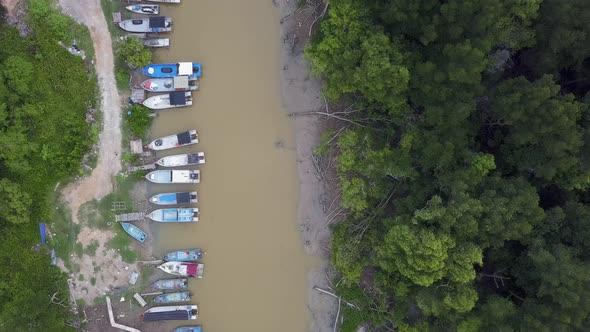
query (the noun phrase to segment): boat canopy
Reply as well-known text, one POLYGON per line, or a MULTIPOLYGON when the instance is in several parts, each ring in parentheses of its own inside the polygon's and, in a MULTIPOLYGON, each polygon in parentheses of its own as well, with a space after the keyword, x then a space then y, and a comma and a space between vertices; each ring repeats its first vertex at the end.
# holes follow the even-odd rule
POLYGON ((183 192, 179 193, 176 193, 176 196, 177 204, 185 204, 190 203, 191 198, 189 192, 183 192))
MULTIPOLYGON (((191 136, 189 131, 188 131, 181 133, 177 134, 177 138, 178 142, 179 145, 190 144, 191 142, 191 136)), ((184 99, 184 92, 180 92, 182 95, 184 99)), ((172 99, 172 96, 171 97, 172 99)))
MULTIPOLYGON (((186 97, 185 92, 179 91, 172 91, 174 92, 170 92, 169 96, 171 105, 186 105, 186 97)), ((190 142, 190 134, 189 136, 189 144, 190 142)))
POLYGON ((189 81, 188 76, 175 76, 173 79, 173 84, 175 89, 188 89, 189 87, 189 81))
POLYGON ((164 16, 159 16, 157 17, 153 17, 149 19, 149 27, 152 28, 161 28, 166 27, 165 18, 164 16))
POLYGON ((182 183, 186 182, 186 179, 189 178, 189 172, 191 171, 171 171, 172 175, 172 182, 175 183, 182 183))
POLYGON ((193 63, 191 62, 181 62, 179 63, 178 64, 178 75, 192 75, 193 73, 193 63))

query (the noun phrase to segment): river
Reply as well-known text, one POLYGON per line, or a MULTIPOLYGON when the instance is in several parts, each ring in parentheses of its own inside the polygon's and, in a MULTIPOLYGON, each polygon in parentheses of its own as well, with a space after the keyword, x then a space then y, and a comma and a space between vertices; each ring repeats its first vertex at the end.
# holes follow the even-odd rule
MULTIPOLYGON (((156 50, 156 62, 196 61, 203 63, 203 74, 199 90, 193 93, 194 105, 188 108, 161 112, 152 125, 151 138, 195 128, 199 133, 200 143, 190 148, 170 150, 157 156, 194 151, 205 151, 207 163, 201 167, 202 183, 195 186, 175 186, 153 185, 149 188, 150 193, 181 190, 198 189, 200 221, 193 225, 153 225, 153 233, 157 234, 154 251, 158 255, 168 250, 201 246, 206 251, 204 279, 190 281, 190 289, 200 309, 199 323, 209 332, 253 331, 262 332, 299 332, 307 330, 309 318, 306 302, 306 272, 309 262, 304 253, 296 216, 298 197, 298 180, 293 127, 284 109, 281 98, 279 15, 271 0, 188 0, 179 5, 163 6, 162 14, 173 17, 174 23, 170 50, 156 50)), ((176 321, 172 326, 187 325, 176 321)))

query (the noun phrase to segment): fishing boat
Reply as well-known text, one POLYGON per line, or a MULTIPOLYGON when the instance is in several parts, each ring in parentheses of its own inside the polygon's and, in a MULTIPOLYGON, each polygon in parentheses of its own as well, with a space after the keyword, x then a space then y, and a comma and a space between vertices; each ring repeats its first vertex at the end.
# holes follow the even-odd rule
POLYGON ((159 5, 142 4, 138 4, 136 5, 132 5, 124 7, 129 11, 130 11, 134 13, 150 15, 158 15, 159 13, 159 5))
POLYGON ((199 143, 198 136, 196 129, 195 129, 159 138, 149 143, 146 148, 153 150, 163 150, 185 146, 199 143))
POLYGON ((196 190, 191 192, 181 192, 165 193, 157 194, 153 196, 149 199, 150 202, 157 205, 166 205, 189 204, 195 204, 198 202, 196 190))
POLYGON ((176 278, 172 279, 163 279, 157 280, 153 285, 152 283, 152 288, 163 290, 173 290, 184 289, 188 288, 188 279, 186 278, 176 278))
POLYGON ((121 223, 122 226, 125 231, 132 237, 142 243, 148 238, 147 234, 136 226, 132 224, 128 223, 121 223))
POLYGON ((171 251, 165 254, 163 258, 164 261, 171 261, 188 262, 192 262, 201 260, 203 253, 201 249, 197 248, 195 249, 191 249, 171 251))
POLYGON ((178 62, 180 63, 156 64, 150 64, 144 67, 143 68, 143 72, 146 76, 159 78, 163 78, 179 76, 201 77, 201 63, 185 62, 178 62))
POLYGON ((178 327, 173 331, 176 332, 202 332, 202 327, 200 326, 181 326, 183 327, 178 327))
POLYGON ((147 180, 153 183, 170 184, 174 183, 179 184, 196 184, 200 183, 200 170, 157 170, 151 172, 146 175, 147 180))
POLYGON ((197 79, 196 77, 182 76, 174 76, 176 77, 164 78, 154 78, 148 79, 142 82, 141 85, 142 88, 149 92, 157 92, 180 91, 189 91, 198 89, 197 79))
POLYGON ((159 110, 173 108, 184 107, 192 105, 192 95, 190 91, 182 92, 184 91, 175 91, 165 94, 161 94, 150 97, 143 101, 143 105, 151 109, 159 110))
POLYGON ((144 0, 148 2, 167 3, 179 3, 182 1, 180 0, 144 0))
POLYGON ((180 305, 178 306, 165 306, 153 307, 144 312, 145 313, 141 315, 144 321, 150 321, 173 320, 196 320, 198 317, 198 309, 197 305, 180 305))
POLYGON ((204 270, 204 265, 199 263, 187 262, 166 262, 158 266, 158 269, 170 274, 178 276, 202 278, 204 270))
POLYGON ((119 22, 119 27, 126 31, 131 32, 139 33, 144 32, 146 33, 151 32, 155 33, 162 32, 168 32, 172 31, 172 18, 168 17, 160 16, 147 18, 137 19, 130 19, 119 22))
POLYGON ((191 300, 191 296, 189 291, 179 291, 181 292, 168 293, 159 295, 155 297, 152 301, 154 303, 169 303, 188 302, 191 300))
POLYGON ((162 158, 157 161, 157 165, 165 167, 173 167, 190 165, 203 164, 205 163, 205 156, 204 152, 197 152, 195 153, 191 153, 166 156, 162 158))
POLYGON ((154 221, 159 222, 163 222, 167 223, 176 222, 182 223, 191 222, 195 222, 199 221, 199 208, 170 208, 168 209, 161 209, 155 210, 148 214, 147 217, 154 221))
POLYGON ((169 47, 170 45, 170 39, 168 38, 147 38, 143 39, 143 45, 147 47, 169 47))

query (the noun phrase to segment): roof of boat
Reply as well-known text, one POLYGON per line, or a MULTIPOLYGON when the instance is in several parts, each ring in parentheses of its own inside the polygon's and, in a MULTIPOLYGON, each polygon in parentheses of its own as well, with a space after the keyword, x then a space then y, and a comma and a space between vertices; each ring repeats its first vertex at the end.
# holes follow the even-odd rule
MULTIPOLYGON (((186 105, 186 97, 185 92, 179 91, 172 91, 174 92, 170 92, 169 96, 171 105, 186 105)), ((190 133, 189 135, 189 140, 190 138, 190 133)))
MULTIPOLYGON (((181 145, 187 144, 191 143, 191 136, 190 131, 185 131, 187 132, 184 132, 177 134, 178 144, 181 145)), ((184 95, 184 92, 179 92, 184 95)), ((170 95, 171 99, 172 99, 172 94, 170 95)))
POLYGON ((190 203, 191 198, 189 192, 178 192, 180 193, 176 193, 176 198, 177 204, 181 204, 190 203))
POLYGON ((192 75, 193 73, 193 63, 191 62, 179 62, 178 65, 178 75, 192 75))
POLYGON ((166 18, 163 16, 156 16, 158 17, 153 17, 149 19, 149 27, 152 28, 159 28, 167 26, 165 24, 166 18))
POLYGON ((173 82, 174 88, 179 89, 185 89, 189 88, 189 80, 188 76, 176 76, 173 78, 173 82))

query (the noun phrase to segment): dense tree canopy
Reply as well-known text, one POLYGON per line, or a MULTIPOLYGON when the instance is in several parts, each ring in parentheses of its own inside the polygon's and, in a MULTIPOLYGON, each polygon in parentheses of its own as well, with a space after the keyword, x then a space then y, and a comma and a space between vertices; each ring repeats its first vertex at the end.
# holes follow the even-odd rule
POLYGON ((350 214, 333 228, 332 262, 343 278, 338 290, 343 297, 359 305, 360 313, 346 308, 342 330, 354 332, 359 324, 370 324, 371 330, 384 331, 394 327, 404 331, 452 330, 465 331, 553 331, 589 329, 590 321, 589 288, 590 200, 586 191, 590 185, 588 84, 585 73, 589 73, 588 23, 590 2, 574 0, 477 0, 473 1, 331 0, 330 11, 306 52, 315 73, 325 78, 327 95, 334 99, 343 98, 368 108, 355 112, 335 145, 341 204, 350 214))

